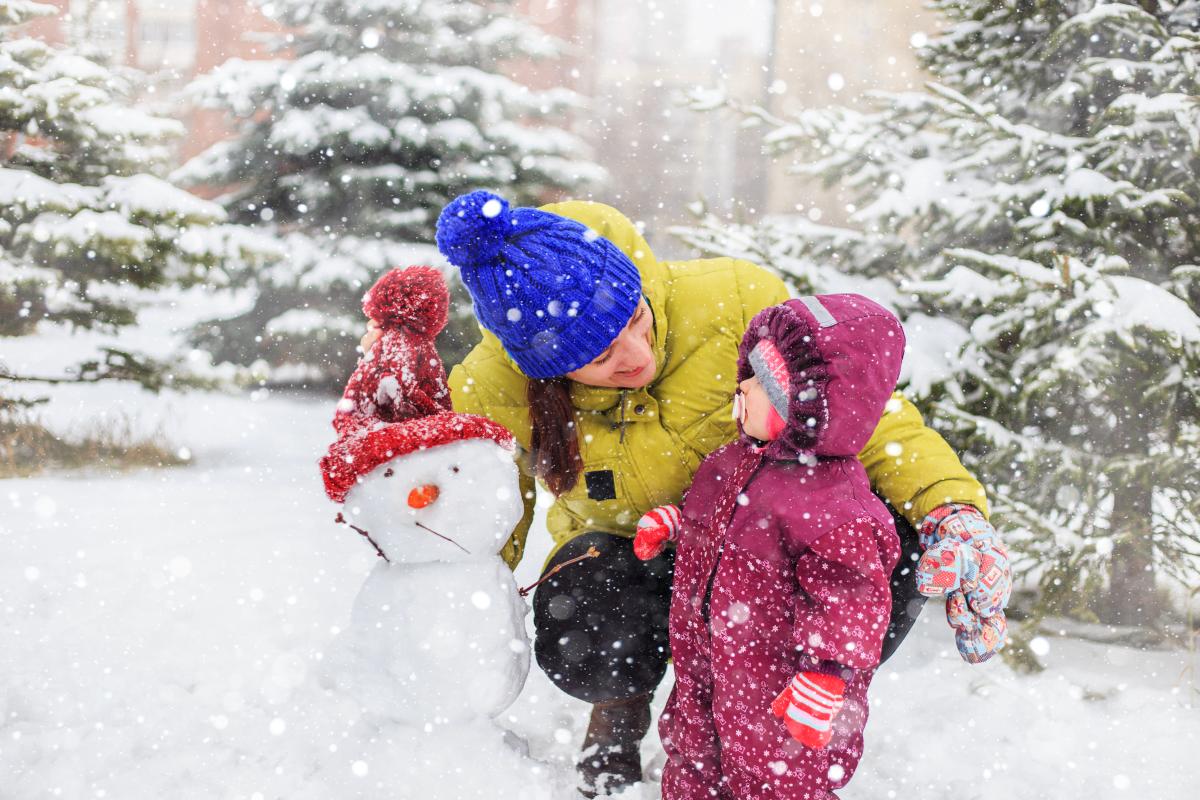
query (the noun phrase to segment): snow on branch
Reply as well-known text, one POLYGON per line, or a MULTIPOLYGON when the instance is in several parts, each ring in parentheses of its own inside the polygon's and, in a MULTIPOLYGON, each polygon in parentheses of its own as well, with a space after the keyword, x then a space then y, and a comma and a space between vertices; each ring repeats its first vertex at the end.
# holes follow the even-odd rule
POLYGON ((1063 275, 1047 268, 1040 264, 1029 260, 1001 254, 989 254, 969 249, 953 248, 946 251, 946 256, 950 261, 959 260, 984 269, 1000 276, 1008 275, 1045 287, 1061 287, 1063 283, 1063 275))
POLYGON ((36 18, 54 15, 59 13, 59 9, 50 5, 29 0, 0 0, 0 25, 19 25, 36 18))
POLYGON ((1083 137, 1069 136, 1046 131, 1026 123, 1014 123, 998 112, 993 107, 974 102, 956 90, 936 82, 928 82, 927 86, 931 92, 948 101, 944 107, 947 112, 958 115, 969 114, 984 123, 995 132, 1018 139, 1022 142, 1026 152, 1030 151, 1033 145, 1048 146, 1067 151, 1077 150, 1089 141, 1083 137))

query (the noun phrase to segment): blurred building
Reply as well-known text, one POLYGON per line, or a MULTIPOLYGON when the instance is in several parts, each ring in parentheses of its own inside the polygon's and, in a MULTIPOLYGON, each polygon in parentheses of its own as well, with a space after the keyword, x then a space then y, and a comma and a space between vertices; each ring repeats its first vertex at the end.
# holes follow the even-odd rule
POLYGON ((779 116, 804 107, 834 104, 857 106, 868 91, 920 88, 924 80, 911 45, 932 32, 934 21, 921 0, 740 0, 591 0, 590 59, 583 59, 585 73, 579 89, 591 98, 588 138, 612 179, 602 197, 645 225, 657 250, 673 255, 679 247, 665 234, 668 227, 689 222, 688 206, 701 199, 710 210, 734 219, 753 220, 765 213, 809 212, 815 205, 827 221, 844 218, 844 200, 788 173, 789 158, 769 159, 762 152, 763 127, 746 127, 741 117, 729 111, 695 112, 679 106, 682 94, 716 86, 743 103, 764 105, 779 116))
MULTIPOLYGON (((232 58, 251 60, 279 57, 268 45, 270 35, 281 30, 279 25, 261 14, 257 5, 250 0, 194 0, 195 47, 193 60, 187 71, 187 79, 210 72, 232 58)), ((180 162, 185 161, 233 134, 229 121, 221 111, 189 108, 187 112, 188 135, 181 149, 180 162)))
POLYGON ((181 79, 194 61, 196 48, 195 13, 195 0, 71 0, 72 25, 76 26, 75 41, 86 42, 91 50, 98 52, 111 62, 134 67, 144 71, 158 81, 168 82, 181 79))
MULTIPOLYGON (((753 220, 765 212, 809 211, 815 204, 829 221, 842 215, 842 200, 787 174, 788 158, 772 160, 762 155, 762 128, 746 128, 739 117, 727 111, 700 113, 681 107, 679 98, 693 90, 720 86, 740 101, 766 104, 775 114, 831 103, 854 105, 867 90, 919 87, 922 81, 910 43, 934 24, 920 0, 741 0, 734 4, 719 0, 517 0, 515 8, 567 45, 561 59, 515 61, 506 67, 515 78, 534 88, 569 87, 585 99, 569 125, 591 145, 593 158, 610 172, 610 182, 595 198, 614 204, 643 224, 656 247, 668 253, 679 247, 665 234, 668 226, 689 222, 688 207, 698 201, 728 217, 753 220)), ((33 22, 28 30, 49 40, 81 42, 111 62, 133 65, 148 73, 160 98, 232 58, 272 58, 264 37, 280 28, 260 13, 254 0, 43 0, 61 8, 67 15, 33 22)), ((232 133, 220 113, 159 108, 161 112, 185 113, 189 133, 178 155, 183 161, 232 133)))
POLYGON ((153 75, 174 71, 182 74, 193 62, 196 45, 194 25, 196 0, 37 0, 60 9, 60 14, 35 20, 25 28, 30 34, 56 44, 72 41, 90 56, 115 64, 134 66, 153 75))
MULTIPOLYGON (((865 93, 875 90, 918 90, 926 79, 917 64, 912 45, 933 32, 934 18, 924 7, 924 0, 774 0, 770 74, 771 88, 769 109, 780 116, 805 107, 836 105, 860 106, 865 93)), ((775 161, 769 173, 766 209, 771 212, 808 211, 815 205, 823 214, 826 221, 845 218, 844 200, 786 173, 792 162, 785 156, 775 161)))
POLYGON ((598 0, 591 87, 592 137, 597 159, 611 174, 611 183, 601 197, 644 225, 652 244, 661 255, 682 255, 679 245, 666 234, 669 226, 689 221, 688 207, 698 201, 735 216, 752 217, 760 213, 765 195, 765 159, 761 156, 761 135, 744 129, 733 115, 723 112, 699 114, 681 106, 682 97, 693 90, 722 85, 735 96, 758 98, 763 91, 765 49, 737 30, 726 34, 720 27, 720 15, 753 12, 752 3, 740 8, 690 0, 598 0))
POLYGON ((61 13, 57 16, 39 17, 28 23, 23 27, 23 31, 29 35, 53 44, 61 44, 66 41, 66 32, 62 16, 68 13, 72 0, 42 0, 43 4, 59 8, 61 13))
POLYGON ((183 115, 189 134, 180 142, 178 158, 182 162, 232 133, 220 112, 187 109, 181 105, 169 106, 167 98, 198 74, 208 72, 231 57, 260 58, 271 57, 264 36, 280 28, 258 12, 253 0, 38 0, 62 9, 59 15, 35 20, 25 28, 30 34, 57 44, 72 42, 86 54, 109 63, 134 67, 146 73, 148 96, 158 113, 183 115))
POLYGON ((531 88, 541 90, 559 87, 565 87, 586 94, 594 79, 593 70, 598 7, 604 0, 516 0, 515 10, 550 35, 565 43, 565 52, 561 58, 544 60, 528 60, 516 62, 509 66, 509 72, 515 79, 531 88))

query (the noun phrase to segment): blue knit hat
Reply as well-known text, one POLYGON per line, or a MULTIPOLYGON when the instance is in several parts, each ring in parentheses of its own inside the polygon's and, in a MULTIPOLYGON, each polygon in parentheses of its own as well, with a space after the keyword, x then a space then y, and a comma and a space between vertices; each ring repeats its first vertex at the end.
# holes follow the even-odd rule
POLYGON ((437 226, 437 244, 442 254, 460 270, 461 277, 473 299, 476 316, 485 328, 495 334, 525 375, 534 379, 560 376, 586 365, 604 351, 628 323, 641 297, 641 277, 634 263, 615 245, 577 221, 533 208, 511 208, 505 199, 483 190, 457 197, 442 210, 437 226))

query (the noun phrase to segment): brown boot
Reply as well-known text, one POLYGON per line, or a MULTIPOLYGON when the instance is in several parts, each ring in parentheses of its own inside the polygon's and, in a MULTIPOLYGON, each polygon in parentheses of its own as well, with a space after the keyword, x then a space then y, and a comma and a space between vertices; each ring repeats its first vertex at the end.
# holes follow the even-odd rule
POLYGON ((583 755, 578 765, 582 785, 580 791, 585 797, 592 798, 614 794, 627 787, 643 780, 639 745, 649 729, 651 718, 649 693, 631 698, 594 704, 582 751, 583 755))

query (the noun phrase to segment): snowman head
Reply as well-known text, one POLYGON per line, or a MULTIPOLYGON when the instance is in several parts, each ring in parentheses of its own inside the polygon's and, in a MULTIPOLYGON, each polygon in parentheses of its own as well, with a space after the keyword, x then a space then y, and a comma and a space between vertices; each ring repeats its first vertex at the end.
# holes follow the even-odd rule
POLYGON ((496 555, 520 520, 524 510, 511 450, 488 438, 457 441, 401 455, 382 463, 364 477, 347 494, 343 513, 349 523, 367 533, 392 564, 469 560, 496 555))
POLYGON ((349 431, 332 444, 321 465, 327 495, 344 506, 343 519, 366 535, 390 561, 404 563, 459 560, 495 556, 523 516, 523 501, 519 494, 517 465, 513 462, 514 440, 508 430, 484 417, 447 411, 394 423, 375 423, 349 431))

